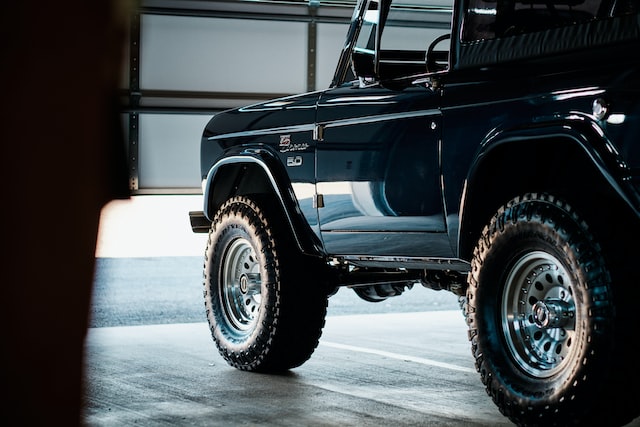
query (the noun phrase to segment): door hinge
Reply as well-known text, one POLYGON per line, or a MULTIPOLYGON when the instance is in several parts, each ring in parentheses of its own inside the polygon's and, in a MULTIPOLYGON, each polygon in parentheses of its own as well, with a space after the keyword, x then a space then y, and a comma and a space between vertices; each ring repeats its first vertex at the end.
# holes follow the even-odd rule
POLYGON ((315 124, 313 131, 313 140, 318 141, 322 141, 324 136, 324 130, 325 126, 320 124, 315 124))
POLYGON ((324 207, 324 199, 322 194, 315 194, 313 197, 313 208, 315 209, 324 207))

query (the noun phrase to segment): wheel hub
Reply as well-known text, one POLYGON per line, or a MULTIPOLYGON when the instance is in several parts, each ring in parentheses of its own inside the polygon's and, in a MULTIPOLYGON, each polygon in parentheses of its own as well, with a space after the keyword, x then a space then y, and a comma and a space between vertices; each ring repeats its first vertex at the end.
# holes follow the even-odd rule
POLYGON ((240 278, 239 284, 241 293, 246 294, 248 289, 248 279, 246 274, 243 274, 240 278))
POLYGON ((558 328, 563 328, 571 326, 574 316, 571 305, 565 301, 558 299, 549 299, 536 302, 532 308, 533 319, 536 326, 541 329, 558 328))
POLYGON ((260 286, 261 282, 260 279, 260 275, 256 273, 245 273, 240 276, 238 283, 239 288, 240 292, 244 295, 251 293, 260 293, 260 286))

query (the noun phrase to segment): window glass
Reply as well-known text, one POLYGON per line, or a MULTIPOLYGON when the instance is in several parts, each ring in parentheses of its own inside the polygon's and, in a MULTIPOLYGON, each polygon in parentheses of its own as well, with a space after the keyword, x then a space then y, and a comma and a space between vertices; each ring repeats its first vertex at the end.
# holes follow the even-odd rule
POLYGON ((369 2, 368 8, 365 12, 362 25, 356 43, 356 51, 374 55, 375 47, 375 40, 376 30, 379 20, 379 13, 378 2, 374 0, 369 2))
POLYGON ((427 46, 440 35, 450 32, 452 0, 407 0, 392 2, 382 38, 382 49, 389 50, 420 50, 424 52, 427 46))
MULTIPOLYGON (((412 76, 434 70, 428 70, 426 64, 426 57, 427 49, 438 37, 451 33, 451 19, 453 4, 453 0, 392 0, 385 21, 380 43, 378 72, 381 79, 391 79, 412 76)), ((449 42, 437 43, 438 52, 431 56, 438 65, 438 70, 445 69, 448 65, 448 58, 449 42)))

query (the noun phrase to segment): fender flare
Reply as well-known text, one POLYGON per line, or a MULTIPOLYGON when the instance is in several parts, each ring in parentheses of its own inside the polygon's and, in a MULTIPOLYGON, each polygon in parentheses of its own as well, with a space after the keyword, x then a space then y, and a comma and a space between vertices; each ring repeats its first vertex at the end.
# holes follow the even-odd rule
POLYGON ((457 237, 458 254, 463 257, 470 249, 469 243, 464 242, 463 236, 472 234, 473 227, 468 224, 472 223, 466 210, 469 204, 469 200, 474 197, 474 185, 485 161, 490 158, 494 150, 507 144, 537 140, 548 140, 556 138, 562 138, 566 141, 570 141, 588 157, 599 175, 636 215, 640 214, 638 210, 638 200, 634 200, 634 193, 631 188, 626 188, 624 179, 631 175, 631 171, 613 145, 606 137, 601 128, 589 118, 580 116, 571 116, 514 128, 493 130, 486 136, 472 162, 465 180, 459 207, 459 227, 457 237))
POLYGON ((225 200, 236 194, 231 190, 217 190, 216 181, 225 177, 225 169, 229 166, 237 166, 250 165, 259 168, 264 174, 268 185, 275 195, 278 202, 284 213, 285 219, 300 250, 304 254, 321 257, 326 254, 320 240, 313 231, 303 215, 288 177, 280 161, 269 151, 263 148, 245 148, 238 152, 230 154, 218 160, 208 171, 205 185, 203 189, 203 208, 205 216, 210 222, 222 202, 213 202, 217 200, 225 200), (216 194, 217 191, 223 191, 223 194, 216 194))

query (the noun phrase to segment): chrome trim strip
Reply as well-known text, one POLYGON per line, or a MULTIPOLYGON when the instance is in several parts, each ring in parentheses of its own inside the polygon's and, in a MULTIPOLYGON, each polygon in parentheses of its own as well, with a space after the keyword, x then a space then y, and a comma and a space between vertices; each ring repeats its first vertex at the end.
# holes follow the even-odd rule
POLYGON ((457 258, 440 258, 418 257, 386 256, 354 255, 343 255, 334 257, 341 261, 357 265, 370 266, 378 266, 401 265, 406 268, 421 268, 439 270, 452 270, 462 272, 466 272, 470 271, 470 262, 457 258))
POLYGON ((340 127, 361 124, 375 123, 394 120, 440 115, 441 111, 437 109, 432 109, 428 110, 424 110, 399 113, 393 113, 381 115, 342 119, 329 122, 324 122, 318 123, 325 128, 340 127))
POLYGON ((272 128, 235 132, 213 136, 208 138, 209 141, 231 138, 250 137, 279 134, 306 132, 315 132, 318 126, 325 128, 340 127, 361 124, 365 124, 404 119, 437 115, 441 114, 440 110, 435 109, 398 113, 393 113, 381 115, 342 119, 329 122, 313 123, 272 128))
POLYGON ((313 132, 315 128, 315 124, 305 124, 301 125, 287 126, 282 127, 253 130, 243 131, 217 135, 206 139, 210 141, 230 138, 251 137, 278 134, 282 134, 304 132, 313 132))

